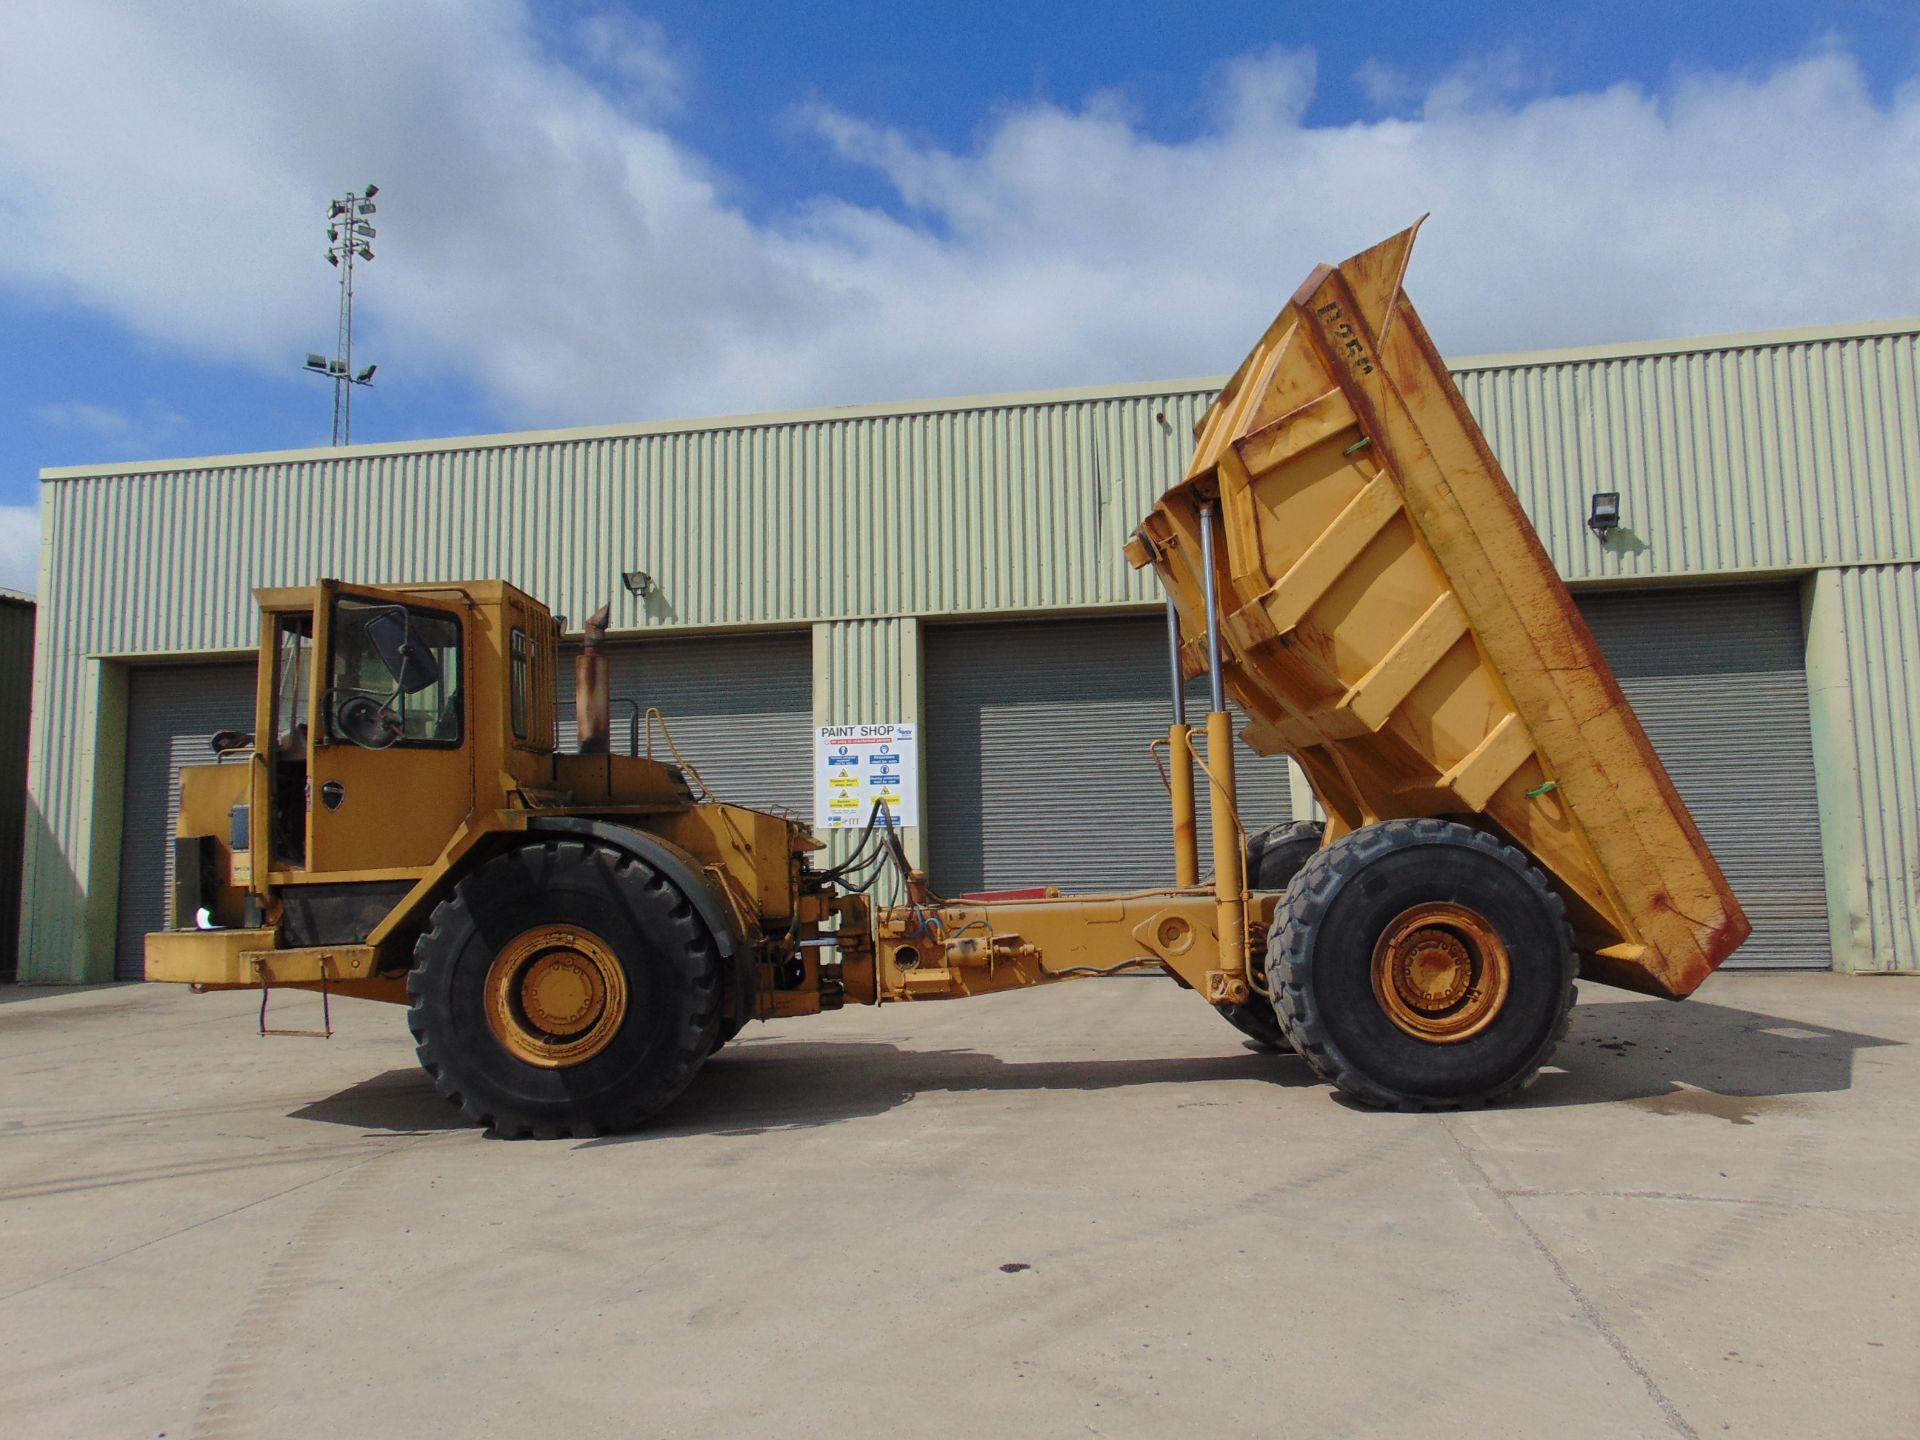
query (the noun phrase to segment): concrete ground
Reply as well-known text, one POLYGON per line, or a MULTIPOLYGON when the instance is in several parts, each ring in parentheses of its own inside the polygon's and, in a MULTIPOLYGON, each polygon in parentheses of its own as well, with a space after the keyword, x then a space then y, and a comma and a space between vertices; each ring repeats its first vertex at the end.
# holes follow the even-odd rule
MULTIPOLYGON (((10 1436, 1068 1436, 1915 1436, 1920 1418, 1920 981, 1730 974, 1678 1007, 1589 987, 1560 1062, 1519 1104, 1480 1113, 1404 1117, 1349 1109, 1293 1059, 1257 1056, 1194 998, 1163 982, 1115 979, 960 1004, 903 1006, 751 1028, 652 1131, 593 1142, 505 1143, 461 1126, 414 1065, 401 1013, 369 1003, 338 1003, 333 1041, 256 1038, 253 1001, 152 986, 0 995, 0 1429, 10 1436)), ((316 1018, 317 999, 295 997, 286 1012, 316 1018)))

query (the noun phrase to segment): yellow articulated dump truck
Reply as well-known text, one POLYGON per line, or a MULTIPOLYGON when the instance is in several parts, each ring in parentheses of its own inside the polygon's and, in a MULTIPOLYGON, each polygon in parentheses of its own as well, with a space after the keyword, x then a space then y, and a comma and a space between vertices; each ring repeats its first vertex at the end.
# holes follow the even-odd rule
POLYGON ((1268 1048, 1290 1050, 1356 1100, 1409 1110, 1497 1101, 1531 1081, 1566 1030, 1577 974, 1659 996, 1684 998, 1745 939, 1749 926, 1402 290, 1412 229, 1305 281, 1201 420, 1192 465, 1137 527, 1127 557, 1158 572, 1168 596, 1174 721, 1167 736, 1172 886, 1119 893, 946 896, 909 864, 884 814, 840 865, 799 821, 714 798, 670 742, 610 746, 601 612, 574 662, 579 753, 555 749, 560 629, 544 605, 503 581, 387 588, 336 582, 260 591, 260 661, 253 729, 216 736, 220 762, 183 771, 173 928, 147 937, 149 979, 264 992, 288 987, 404 1003, 421 1061, 447 1098, 504 1135, 580 1135, 631 1127, 662 1111, 744 1023, 885 1002, 923 1003, 1139 970, 1166 974, 1268 1048), (1229 696, 1247 716, 1250 748, 1299 762, 1327 819, 1249 837, 1238 822, 1229 696), (1182 681, 1206 675, 1212 699, 1198 734, 1181 713, 1182 681), (1205 871, 1194 816, 1198 783, 1212 798, 1205 871), (876 908, 869 893, 888 874, 904 903, 876 908))

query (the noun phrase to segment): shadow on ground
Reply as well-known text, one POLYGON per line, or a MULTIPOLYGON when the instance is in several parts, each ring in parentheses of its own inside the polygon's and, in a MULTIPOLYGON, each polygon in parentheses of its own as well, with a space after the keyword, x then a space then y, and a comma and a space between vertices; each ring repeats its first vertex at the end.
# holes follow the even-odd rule
MULTIPOLYGON (((686 1093, 645 1131, 595 1142, 601 1144, 695 1134, 747 1135, 824 1125, 884 1113, 928 1091, 1089 1090, 1244 1079, 1295 1085, 1313 1084, 1313 1077, 1297 1059, 1251 1052, 1171 1059, 1085 1060, 1010 1062, 976 1050, 919 1051, 877 1041, 811 1041, 742 1038, 707 1062, 686 1093)), ((467 1123, 436 1092, 423 1070, 392 1070, 291 1112, 291 1116, 368 1130, 406 1132, 461 1128, 467 1123)))
POLYGON ((641 1136, 609 1137, 609 1141, 694 1133, 755 1134, 778 1129, 800 1128, 884 1112, 927 1092, 1099 1090, 1240 1080, 1295 1086, 1314 1083, 1311 1073, 1294 1055, 1278 1057, 1235 1046, 1223 1055, 1163 1059, 1006 1061, 992 1054, 968 1049, 918 1051, 878 1042, 769 1042, 733 1046, 714 1058, 678 1103, 641 1136))
MULTIPOLYGON (((1256 1053, 1223 1034, 1220 1055, 1163 1059, 1007 1061, 977 1049, 913 1050, 877 1040, 813 1041, 749 1035, 713 1057, 674 1107, 644 1131, 590 1143, 613 1144, 696 1134, 745 1135, 818 1126, 884 1113, 926 1092, 1093 1090, 1251 1080, 1292 1088, 1320 1084, 1297 1056, 1256 1053)), ((1743 1123, 1774 1099, 1850 1089, 1854 1051, 1905 1042, 1809 1024, 1795 1019, 1694 1001, 1679 1005, 1652 1003, 1589 1004, 1579 1008, 1554 1064, 1515 1104, 1525 1109, 1636 1102, 1662 1113, 1701 1113, 1743 1123)), ((413 1133, 465 1127, 458 1112, 438 1096, 424 1071, 389 1071, 292 1112, 293 1117, 375 1131, 413 1133)))
POLYGON ((291 1118, 319 1121, 363 1130, 410 1134, 470 1128, 458 1109, 438 1094, 429 1075, 415 1067, 388 1071, 289 1112, 291 1118))
POLYGON ((1842 1091, 1852 1086, 1854 1052, 1906 1042, 1818 1025, 1808 1021, 1698 1001, 1598 1003, 1579 1006, 1551 1068, 1514 1103, 1525 1109, 1634 1101, 1660 1113, 1702 1113, 1742 1123, 1779 1098, 1842 1091))

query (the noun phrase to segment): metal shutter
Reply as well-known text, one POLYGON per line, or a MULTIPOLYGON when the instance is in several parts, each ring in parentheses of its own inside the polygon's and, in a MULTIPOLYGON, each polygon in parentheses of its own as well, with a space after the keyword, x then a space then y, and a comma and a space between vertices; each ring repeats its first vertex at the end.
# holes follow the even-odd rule
MULTIPOLYGON (((943 893, 1050 883, 1069 890, 1097 890, 1172 883, 1170 801, 1147 750, 1151 740, 1165 735, 1170 718, 1165 624, 1159 616, 932 628, 926 635, 926 825, 931 881, 943 893)), ((1236 748, 1241 814, 1250 831, 1290 818, 1285 759, 1256 756, 1241 743, 1236 748)), ((1207 869, 1206 779, 1198 773, 1202 870, 1207 869)), ((1204 684, 1189 687, 1189 719, 1198 724, 1205 713, 1204 684)))
MULTIPOLYGON (((608 644, 611 696, 613 749, 627 751, 634 702, 642 713, 650 706, 662 711, 681 752, 721 800, 750 807, 785 811, 809 820, 813 796, 812 756, 813 692, 811 633, 806 631, 608 644)), ((573 668, 570 651, 560 663, 559 748, 570 752, 578 740, 572 698, 573 668)), ((656 739, 655 756, 671 763, 673 758, 656 739)))
POLYGON ((1831 968, 1831 953, 1810 727, 1802 619, 1796 586, 1695 589, 1584 594, 1577 601, 1629 699, 1754 926, 1753 934, 1729 962, 1730 968, 1831 968))
POLYGON ((130 676, 115 978, 136 981, 144 978, 144 935, 167 925, 173 877, 172 839, 180 798, 178 771, 184 765, 210 763, 214 758, 208 742, 216 731, 229 728, 252 731, 255 699, 255 668, 252 663, 184 665, 134 669, 130 676))

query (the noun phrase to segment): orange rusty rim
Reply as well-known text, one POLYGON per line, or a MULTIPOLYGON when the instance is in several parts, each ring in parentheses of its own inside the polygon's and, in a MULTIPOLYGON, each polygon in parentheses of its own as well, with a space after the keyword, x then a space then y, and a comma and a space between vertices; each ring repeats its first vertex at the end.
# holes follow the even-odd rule
POLYGON ((571 926, 543 926, 526 931, 503 948, 490 965, 485 982, 485 1008, 488 1025, 497 1041, 516 1058, 541 1068, 561 1068, 579 1064, 603 1052, 622 1026, 629 1006, 625 971, 609 947, 593 933, 571 926))
POLYGON ((1433 903, 1412 907, 1390 922, 1375 946, 1371 966, 1373 991, 1382 1009, 1397 1027, 1418 1039, 1437 1044, 1459 1043, 1484 1031, 1501 1012, 1511 988, 1511 959, 1493 924, 1468 907, 1451 903, 1433 903))

